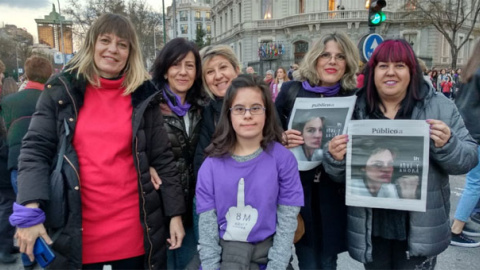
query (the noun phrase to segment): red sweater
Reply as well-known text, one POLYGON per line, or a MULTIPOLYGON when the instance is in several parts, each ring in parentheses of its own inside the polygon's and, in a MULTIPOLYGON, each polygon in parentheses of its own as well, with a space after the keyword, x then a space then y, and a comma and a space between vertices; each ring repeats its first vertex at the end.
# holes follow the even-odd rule
POLYGON ((122 78, 117 80, 111 80, 101 79, 101 88, 96 88, 88 84, 84 98, 84 105, 80 108, 73 141, 73 145, 78 155, 80 171, 82 210, 82 248, 83 264, 111 261, 139 256, 145 253, 143 243, 143 231, 140 220, 138 181, 132 150, 132 108, 130 95, 123 96, 122 78))

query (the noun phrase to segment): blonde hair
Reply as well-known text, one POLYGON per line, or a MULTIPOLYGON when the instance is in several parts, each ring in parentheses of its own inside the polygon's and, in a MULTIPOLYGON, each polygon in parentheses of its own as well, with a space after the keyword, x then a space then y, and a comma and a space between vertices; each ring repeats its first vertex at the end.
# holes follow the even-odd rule
POLYGON ((334 32, 326 35, 309 50, 306 54, 298 69, 300 74, 301 80, 307 80, 310 84, 315 86, 321 84, 321 78, 319 78, 316 67, 319 56, 324 52, 325 44, 331 41, 335 41, 345 55, 346 67, 345 73, 342 77, 340 81, 342 88, 348 90, 356 89, 356 74, 358 70, 358 64, 360 59, 357 47, 345 33, 341 32, 334 32))
POLYGON ((211 99, 214 99, 214 95, 208 87, 206 83, 205 76, 205 66, 213 57, 217 56, 221 56, 227 59, 230 63, 236 72, 239 73, 240 69, 241 69, 240 64, 235 54, 229 45, 213 45, 212 46, 208 46, 204 48, 200 51, 200 55, 202 63, 202 76, 203 86, 205 91, 211 99))
POLYGON ((106 13, 100 16, 93 24, 88 31, 86 37, 85 41, 77 54, 71 60, 66 71, 70 72, 75 71, 78 79, 82 74, 89 83, 96 86, 100 85, 99 75, 100 73, 94 62, 95 45, 98 37, 103 34, 113 34, 121 38, 129 41, 129 54, 126 65, 122 71, 125 76, 123 84, 125 88, 124 95, 132 94, 145 80, 151 79, 144 66, 142 54, 136 32, 131 21, 127 18, 119 14, 106 13))

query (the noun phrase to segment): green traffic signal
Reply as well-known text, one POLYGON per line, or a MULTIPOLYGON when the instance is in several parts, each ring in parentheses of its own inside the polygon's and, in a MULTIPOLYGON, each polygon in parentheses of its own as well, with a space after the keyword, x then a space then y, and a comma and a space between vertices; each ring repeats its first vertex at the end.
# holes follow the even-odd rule
POLYGON ((370 18, 370 23, 373 25, 377 25, 381 23, 382 21, 382 16, 378 13, 374 13, 370 18))
POLYGON ((377 14, 379 14, 381 18, 381 22, 384 22, 386 20, 386 16, 384 12, 381 11, 377 14))

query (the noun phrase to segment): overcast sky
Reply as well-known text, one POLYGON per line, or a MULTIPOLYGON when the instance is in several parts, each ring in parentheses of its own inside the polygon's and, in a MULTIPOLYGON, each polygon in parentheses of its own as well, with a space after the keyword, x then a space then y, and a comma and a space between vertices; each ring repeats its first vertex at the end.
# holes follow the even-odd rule
MULTIPOLYGON (((26 28, 28 32, 34 36, 34 43, 38 42, 37 30, 36 26, 35 19, 41 19, 52 11, 52 3, 55 4, 58 13, 58 0, 0 0, 0 27, 2 27, 6 24, 13 24, 20 28, 26 28)), ((162 0, 145 0, 156 12, 161 12, 162 4, 162 0)), ((67 0, 59 0, 61 10, 67 7, 67 0)), ((165 0, 165 13, 167 7, 171 5, 172 0, 165 0)), ((76 2, 87 3, 87 0, 79 0, 76 2)))

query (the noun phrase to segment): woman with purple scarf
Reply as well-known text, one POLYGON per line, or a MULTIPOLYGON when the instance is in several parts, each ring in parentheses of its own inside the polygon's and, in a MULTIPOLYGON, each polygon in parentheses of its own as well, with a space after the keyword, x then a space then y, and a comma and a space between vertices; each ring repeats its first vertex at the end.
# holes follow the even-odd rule
MULTIPOLYGON (((293 148, 305 143, 301 131, 287 128, 296 97, 309 98, 323 98, 347 96, 353 95, 356 84, 356 73, 358 69, 359 55, 355 45, 345 33, 332 33, 324 36, 307 52, 299 69, 301 81, 292 81, 284 83, 275 103, 284 131, 284 145, 288 148, 293 148)), ((346 219, 345 190, 344 185, 333 182, 321 164, 315 168, 307 171, 300 171, 306 206, 302 208, 301 213, 305 223, 305 234, 301 240, 295 244, 300 269, 336 269, 337 263, 337 254, 346 250, 346 219)))
MULTIPOLYGON (((193 172, 193 163, 194 153, 197 145, 202 113, 202 103, 205 99, 202 95, 201 61, 197 47, 194 43, 182 38, 175 38, 168 42, 160 52, 152 68, 153 83, 162 91, 160 109, 165 120, 164 125, 167 131, 178 170, 181 177, 181 181, 186 201, 187 211, 182 217, 186 235, 180 249, 169 250, 167 254, 168 269, 184 269, 193 256, 196 250, 197 243, 193 227, 193 198, 195 190, 195 182, 193 172)), ((152 180, 157 190, 161 184, 161 179, 157 177, 155 172, 151 170, 152 180)))

